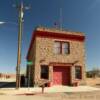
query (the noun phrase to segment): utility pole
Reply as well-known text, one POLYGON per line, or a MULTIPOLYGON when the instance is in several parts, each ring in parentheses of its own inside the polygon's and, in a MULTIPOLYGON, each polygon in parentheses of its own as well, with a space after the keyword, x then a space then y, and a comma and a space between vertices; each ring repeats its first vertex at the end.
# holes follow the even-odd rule
POLYGON ((18 23, 19 27, 18 32, 18 47, 17 56, 17 60, 16 73, 16 89, 19 89, 20 87, 20 72, 21 58, 21 49, 22 39, 22 35, 23 23, 24 9, 29 9, 29 7, 24 7, 23 2, 20 3, 22 4, 15 6, 18 10, 19 15, 18 13, 19 17, 18 15, 18 23))

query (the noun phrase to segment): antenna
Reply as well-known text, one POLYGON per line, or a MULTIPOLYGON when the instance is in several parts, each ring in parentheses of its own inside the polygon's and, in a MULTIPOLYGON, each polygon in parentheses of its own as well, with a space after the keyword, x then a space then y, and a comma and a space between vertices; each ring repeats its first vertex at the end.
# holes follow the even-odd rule
POLYGON ((60 15, 59 22, 61 31, 62 29, 62 25, 63 21, 62 16, 62 8, 60 8, 60 15))

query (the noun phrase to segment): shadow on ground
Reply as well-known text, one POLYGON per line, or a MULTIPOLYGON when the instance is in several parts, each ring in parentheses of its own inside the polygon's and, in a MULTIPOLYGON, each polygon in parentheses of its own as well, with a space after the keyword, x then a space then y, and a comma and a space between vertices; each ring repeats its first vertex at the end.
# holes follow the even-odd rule
MULTIPOLYGON (((15 88, 16 86, 16 82, 0 82, 0 88, 15 88)), ((19 86, 22 87, 26 87, 28 86, 22 85, 19 86)))
POLYGON ((16 84, 15 82, 0 82, 0 88, 15 88, 16 84))

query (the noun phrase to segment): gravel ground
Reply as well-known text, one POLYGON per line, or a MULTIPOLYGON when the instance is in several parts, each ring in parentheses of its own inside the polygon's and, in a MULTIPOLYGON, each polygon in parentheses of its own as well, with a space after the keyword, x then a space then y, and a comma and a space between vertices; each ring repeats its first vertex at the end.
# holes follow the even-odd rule
POLYGON ((72 92, 68 93, 46 93, 42 94, 28 95, 0 95, 0 100, 100 100, 100 90, 99 92, 97 91, 93 92, 84 92, 70 93, 72 92))
POLYGON ((21 99, 26 100, 100 100, 100 88, 91 87, 87 86, 69 87, 65 86, 61 87, 63 86, 53 86, 55 87, 45 88, 45 91, 43 95, 41 92, 41 88, 31 88, 29 89, 25 88, 21 88, 20 90, 12 89, 12 91, 9 87, 9 89, 0 89, 0 100, 23 100, 21 99))
MULTIPOLYGON (((54 86, 52 87, 44 88, 44 93, 65 93, 65 92, 69 93, 73 93, 76 92, 74 93, 79 92, 88 92, 91 91, 89 92, 96 91, 100 91, 100 88, 93 87, 87 86, 81 86, 75 87, 61 86, 54 86)), ((43 88, 37 87, 33 88, 21 88, 18 90, 17 90, 13 88, 4 88, 0 89, 0 93, 9 94, 18 94, 31 93, 41 93, 42 89, 43 88)))

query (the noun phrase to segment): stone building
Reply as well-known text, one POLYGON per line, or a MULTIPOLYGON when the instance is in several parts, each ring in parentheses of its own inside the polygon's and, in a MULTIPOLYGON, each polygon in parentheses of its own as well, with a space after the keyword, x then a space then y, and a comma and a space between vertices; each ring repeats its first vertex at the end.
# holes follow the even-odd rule
POLYGON ((74 32, 70 31, 62 30, 55 28, 48 28, 42 27, 38 27, 34 30, 33 34, 28 52, 27 57, 27 61, 29 61, 33 62, 33 65, 29 66, 27 66, 27 72, 30 78, 30 81, 32 85, 37 84, 37 82, 41 79, 45 79, 49 80, 49 84, 50 86, 57 85, 71 85, 75 83, 76 82, 78 82, 80 85, 85 84, 85 37, 83 33, 79 32, 74 32))

